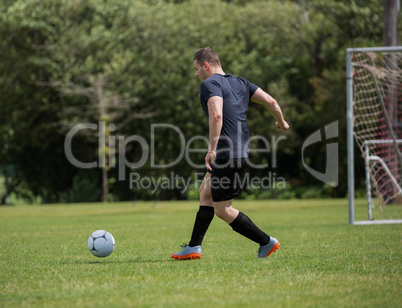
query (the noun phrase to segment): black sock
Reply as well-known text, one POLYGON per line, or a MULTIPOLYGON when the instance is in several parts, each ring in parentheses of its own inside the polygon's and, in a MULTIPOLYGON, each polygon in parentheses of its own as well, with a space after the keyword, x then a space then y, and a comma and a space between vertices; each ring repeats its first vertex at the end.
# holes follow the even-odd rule
POLYGON ((268 244, 270 240, 270 236, 265 233, 261 230, 253 223, 249 217, 241 212, 240 211, 238 215, 235 219, 230 225, 234 231, 238 232, 239 233, 249 239, 261 245, 262 246, 264 246, 268 244))
POLYGON ((214 217, 214 208, 210 206, 204 206, 200 205, 199 210, 197 213, 191 238, 189 245, 191 247, 201 245, 202 242, 205 234, 211 222, 214 217))

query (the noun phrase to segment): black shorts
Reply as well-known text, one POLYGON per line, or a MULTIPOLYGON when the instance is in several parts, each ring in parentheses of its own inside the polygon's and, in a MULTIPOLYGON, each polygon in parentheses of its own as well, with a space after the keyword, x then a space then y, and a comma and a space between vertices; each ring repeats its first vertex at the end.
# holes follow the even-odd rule
POLYGON ((211 170, 207 170, 211 175, 211 188, 212 198, 214 202, 226 201, 233 199, 241 194, 242 190, 242 183, 241 178, 246 165, 246 158, 235 158, 233 159, 216 159, 212 165, 211 163, 212 172, 211 170))

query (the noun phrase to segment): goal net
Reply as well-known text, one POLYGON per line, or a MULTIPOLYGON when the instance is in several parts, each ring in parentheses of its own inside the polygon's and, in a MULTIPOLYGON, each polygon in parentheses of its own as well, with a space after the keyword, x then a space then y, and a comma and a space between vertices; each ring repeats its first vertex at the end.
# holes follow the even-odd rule
MULTIPOLYGON (((402 47, 384 48, 370 48, 348 49, 348 93, 352 101, 348 103, 348 113, 353 114, 349 127, 358 146, 365 164, 368 221, 376 220, 381 223, 392 222, 402 222, 402 214, 400 210, 402 206, 402 115, 402 47)), ((353 165, 353 160, 348 163, 353 165)))

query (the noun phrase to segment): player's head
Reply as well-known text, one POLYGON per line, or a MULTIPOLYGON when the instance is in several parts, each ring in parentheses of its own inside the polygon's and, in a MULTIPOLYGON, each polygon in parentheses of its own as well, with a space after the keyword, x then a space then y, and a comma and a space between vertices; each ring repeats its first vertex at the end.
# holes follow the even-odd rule
POLYGON ((201 48, 201 49, 197 50, 194 56, 194 67, 196 71, 195 75, 203 81, 210 77, 216 70, 221 68, 220 61, 218 55, 211 47, 201 48))
POLYGON ((194 56, 194 61, 196 61, 199 65, 203 65, 206 62, 213 66, 220 66, 220 62, 218 54, 211 48, 210 47, 207 47, 197 50, 194 56))

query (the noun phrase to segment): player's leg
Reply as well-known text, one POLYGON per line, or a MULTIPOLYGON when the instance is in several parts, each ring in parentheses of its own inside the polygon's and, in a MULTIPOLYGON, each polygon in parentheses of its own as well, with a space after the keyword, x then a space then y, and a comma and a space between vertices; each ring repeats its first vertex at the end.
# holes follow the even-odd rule
POLYGON ((232 200, 241 194, 242 189, 241 178, 245 168, 246 162, 244 158, 222 161, 217 161, 214 167, 211 179, 211 192, 216 215, 222 219, 230 225, 234 231, 259 244, 260 248, 259 257, 265 253, 264 258, 274 251, 279 248, 279 242, 275 239, 267 234, 257 227, 249 217, 232 206, 232 200))
POLYGON ((199 190, 200 194, 200 206, 196 216, 192 233, 191 238, 189 245, 185 244, 181 246, 185 249, 175 254, 170 257, 180 260, 187 259, 199 259, 201 256, 201 246, 203 239, 214 216, 215 215, 214 210, 211 192, 210 184, 210 180, 211 176, 210 173, 206 173, 199 190))
POLYGON ((268 235, 256 226, 253 222, 248 216, 236 209, 232 205, 232 200, 226 200, 228 201, 214 202, 214 206, 216 215, 230 225, 234 231, 259 244, 260 246, 259 251, 258 258, 263 258, 267 257, 278 249, 280 244, 278 240, 268 235))
POLYGON ((207 172, 202 182, 199 190, 200 196, 200 205, 196 217, 191 238, 189 245, 190 247, 201 246, 204 237, 215 214, 213 204, 210 184, 211 174, 207 172))
POLYGON ((232 200, 226 200, 228 201, 215 202, 213 203, 215 210, 216 215, 223 220, 229 224, 231 224, 239 214, 239 210, 236 209, 232 207, 232 200))
POLYGON ((263 246, 267 245, 271 237, 257 227, 248 216, 236 209, 232 205, 232 200, 226 200, 228 201, 214 202, 215 212, 217 216, 229 224, 232 228, 235 231, 253 241, 263 246))

